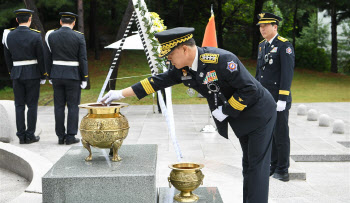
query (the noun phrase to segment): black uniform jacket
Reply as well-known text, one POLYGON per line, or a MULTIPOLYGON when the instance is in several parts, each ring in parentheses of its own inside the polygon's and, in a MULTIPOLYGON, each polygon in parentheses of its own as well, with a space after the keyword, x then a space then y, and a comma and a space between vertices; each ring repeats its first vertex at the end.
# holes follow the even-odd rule
POLYGON ((78 32, 73 30, 68 27, 62 27, 58 29, 48 31, 46 35, 45 40, 47 44, 49 58, 47 66, 48 73, 50 79, 54 78, 59 79, 69 79, 86 81, 88 78, 88 68, 86 46, 85 39, 83 33, 78 32), (74 64, 66 65, 66 63, 76 63, 74 64), (56 60, 59 64, 55 64, 56 60))
POLYGON ((41 36, 40 31, 35 30, 25 26, 20 26, 14 29, 8 29, 11 30, 7 35, 6 42, 4 45, 4 51, 5 59, 11 79, 20 79, 24 80, 31 79, 45 79, 46 76, 43 44, 41 36), (20 62, 32 61, 37 60, 37 64, 23 65, 15 65, 15 67, 13 63, 20 62))
POLYGON ((277 35, 274 39, 269 47, 265 51, 266 40, 262 41, 259 45, 257 65, 255 78, 260 81, 263 86, 268 89, 274 98, 276 102, 279 100, 283 101, 292 102, 291 92, 290 90, 293 76, 294 68, 295 63, 294 62, 295 55, 293 46, 288 40, 282 37, 277 35))
POLYGON ((215 110, 218 106, 223 106, 223 113, 229 116, 224 121, 220 122, 214 118, 219 134, 228 139, 227 127, 229 122, 237 137, 245 135, 266 124, 276 110, 276 105, 270 93, 257 81, 254 78, 247 70, 235 55, 230 52, 221 49, 208 47, 202 48, 198 47, 198 70, 194 73, 190 73, 188 66, 181 69, 173 68, 161 74, 147 78, 132 86, 132 88, 139 99, 143 98, 147 95, 166 87, 181 83, 194 89, 205 97, 207 100, 211 111, 215 110), (208 83, 213 90, 220 88, 217 93, 217 104, 215 104, 215 92, 208 90, 208 83), (184 76, 184 72, 192 76, 192 79, 182 80, 182 76, 184 76))

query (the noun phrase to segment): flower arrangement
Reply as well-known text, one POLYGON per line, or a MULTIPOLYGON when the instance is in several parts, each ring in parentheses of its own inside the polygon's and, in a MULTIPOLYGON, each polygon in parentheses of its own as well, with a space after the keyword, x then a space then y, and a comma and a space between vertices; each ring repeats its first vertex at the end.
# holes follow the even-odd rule
POLYGON ((160 18, 158 14, 154 12, 150 12, 149 15, 150 13, 150 17, 152 20, 153 24, 151 28, 151 32, 153 31, 155 33, 163 31, 167 29, 168 28, 164 25, 164 21, 160 18))
POLYGON ((135 8, 138 8, 142 17, 142 22, 146 29, 146 33, 147 37, 150 41, 151 46, 152 44, 152 49, 151 49, 153 57, 155 58, 156 68, 162 70, 166 68, 165 63, 166 59, 164 58, 159 58, 160 46, 159 42, 155 39, 154 34, 158 32, 164 31, 167 27, 164 25, 164 21, 160 18, 158 14, 154 12, 148 12, 146 7, 141 4, 141 0, 138 0, 137 5, 136 3, 135 8))

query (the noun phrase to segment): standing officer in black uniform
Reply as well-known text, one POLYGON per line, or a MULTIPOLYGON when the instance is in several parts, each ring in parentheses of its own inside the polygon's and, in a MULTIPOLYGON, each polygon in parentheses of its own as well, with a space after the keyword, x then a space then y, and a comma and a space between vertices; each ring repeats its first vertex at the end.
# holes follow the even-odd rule
POLYGON ((244 178, 243 189, 243 202, 258 203, 268 203, 269 174, 269 168, 271 156, 271 152, 272 132, 276 117, 276 104, 271 95, 247 70, 235 55, 228 51, 216 48, 208 47, 201 48, 196 46, 193 37, 194 28, 175 28, 154 34, 161 45, 161 50, 160 57, 167 57, 175 67, 161 74, 149 77, 123 90, 111 90, 103 97, 102 102, 107 104, 114 100, 118 100, 126 97, 135 95, 140 99, 160 89, 182 83, 186 86, 194 89, 204 96, 207 100, 220 134, 224 137, 228 139, 228 125, 229 123, 236 135, 239 139, 243 152, 243 174, 244 178))
POLYGON ((16 119, 17 135, 19 138, 21 144, 28 144, 39 141, 40 137, 35 135, 37 116, 37 112, 40 89, 40 84, 45 84, 46 79, 46 75, 43 49, 43 44, 40 31, 29 28, 31 24, 32 14, 34 11, 26 9, 20 9, 15 11, 16 19, 19 25, 18 27, 4 30, 3 39, 5 59, 9 72, 10 76, 13 81, 13 88, 15 99, 16 119), (25 123, 25 104, 28 108, 27 117, 27 129, 25 123))
POLYGON ((71 144, 78 143, 79 139, 74 137, 76 136, 78 130, 79 112, 79 108, 81 93, 81 88, 83 89, 87 86, 88 71, 86 47, 85 39, 83 33, 73 30, 72 30, 75 24, 77 15, 70 12, 60 12, 61 18, 60 23, 62 28, 48 31, 45 37, 49 55, 49 64, 47 64, 50 81, 52 83, 54 91, 54 106, 56 126, 55 125, 56 134, 58 137, 58 144, 64 144, 64 141, 67 145, 71 144), (68 108, 67 131, 66 131, 64 123, 65 119, 65 107, 66 103, 68 108))
POLYGON ((260 31, 264 39, 259 45, 256 75, 256 79, 261 82, 262 85, 269 90, 277 104, 277 116, 275 128, 273 134, 272 152, 270 174, 275 178, 282 181, 289 181, 289 175, 288 170, 289 166, 290 146, 288 119, 292 99, 290 90, 293 76, 295 55, 293 46, 288 40, 278 35, 277 30, 279 22, 283 19, 271 13, 262 13, 258 15, 259 21, 260 31))

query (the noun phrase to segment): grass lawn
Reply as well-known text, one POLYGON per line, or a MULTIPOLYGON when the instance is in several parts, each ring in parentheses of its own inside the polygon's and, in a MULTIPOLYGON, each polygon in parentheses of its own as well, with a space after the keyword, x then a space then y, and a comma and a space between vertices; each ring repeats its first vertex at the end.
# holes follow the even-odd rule
MULTIPOLYGON (((292 85, 292 90, 293 102, 350 102, 350 76, 328 73, 323 73, 307 70, 303 70, 296 68, 292 85)), ((91 82, 91 90, 82 90, 81 103, 96 102, 105 79, 110 65, 111 51, 105 51, 101 53, 101 60, 94 60, 92 52, 89 52, 89 75, 91 82)), ((133 76, 139 76, 149 74, 150 72, 146 58, 143 51, 123 51, 119 68, 118 78, 133 76)), ((206 104, 206 98, 189 97, 186 92, 187 87, 181 84, 172 87, 173 104, 206 104)), ((39 105, 53 105, 53 90, 51 85, 47 84, 41 85, 39 105)), ((148 76, 139 77, 124 79, 118 79, 116 83, 116 89, 123 89, 143 79, 148 76)), ((121 101, 133 105, 152 104, 154 98, 150 95, 139 101, 136 97, 128 98, 121 101)), ((12 88, 6 88, 0 91, 0 100, 14 100, 12 88)), ((254 76, 255 72, 256 61, 247 59, 241 59, 243 63, 254 76)))

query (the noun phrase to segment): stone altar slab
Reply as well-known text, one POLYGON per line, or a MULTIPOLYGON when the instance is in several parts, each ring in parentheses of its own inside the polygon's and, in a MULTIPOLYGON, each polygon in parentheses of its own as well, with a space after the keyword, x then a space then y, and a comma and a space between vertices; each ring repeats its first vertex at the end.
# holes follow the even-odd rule
MULTIPOLYGON (((223 203, 221 196, 217 187, 200 187, 193 191, 194 195, 195 193, 199 198, 200 199, 194 203, 223 203)), ((172 188, 166 187, 160 187, 159 190, 159 203, 179 203, 179 202, 173 199, 174 195, 175 195, 181 192, 177 190, 178 189, 172 190, 172 188)))
POLYGON ((119 162, 112 162, 108 154, 110 149, 102 149, 92 148, 92 161, 87 162, 83 159, 88 155, 88 151, 81 146, 73 146, 47 173, 42 179, 43 202, 99 202, 148 203, 156 203, 157 199, 156 178, 157 145, 122 145, 119 151, 119 155, 123 159, 119 162))

